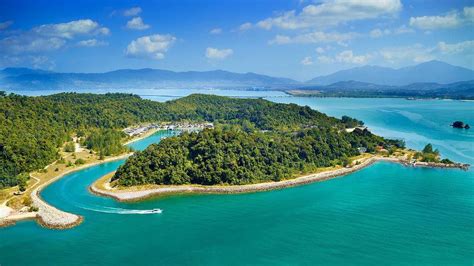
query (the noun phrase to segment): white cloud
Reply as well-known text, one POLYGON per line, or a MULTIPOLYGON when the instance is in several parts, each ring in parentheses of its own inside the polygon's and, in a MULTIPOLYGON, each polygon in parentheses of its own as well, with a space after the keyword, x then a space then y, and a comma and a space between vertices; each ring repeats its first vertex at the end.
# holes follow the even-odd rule
POLYGON ((462 21, 457 12, 452 12, 444 16, 432 16, 410 17, 410 26, 420 29, 424 30, 443 29, 450 28, 454 28, 460 25, 462 21))
POLYGON ((323 55, 324 56, 318 56, 317 59, 319 62, 324 63, 333 63, 334 61, 334 59, 332 57, 323 55))
POLYGON ((402 8, 401 0, 366 0, 362 1, 358 0, 327 0, 320 4, 314 4, 306 6, 299 13, 295 10, 287 11, 277 16, 262 20, 256 23, 257 27, 268 30, 274 27, 285 29, 319 28, 338 25, 350 21, 376 18, 385 15, 396 15, 402 8))
POLYGON ((45 52, 49 51, 56 50, 64 46, 67 42, 63 39, 54 37, 45 37, 37 36, 29 34, 22 34, 22 35, 7 37, 1 40, 0 41, 0 51, 11 54, 33 53, 40 52, 45 52))
POLYGON ((322 54, 326 52, 326 49, 322 47, 318 47, 314 50, 319 54, 322 54))
POLYGON ((79 36, 87 36, 106 35, 110 33, 109 29, 101 26, 96 22, 89 19, 82 20, 78 20, 65 23, 51 24, 46 24, 35 27, 28 31, 16 33, 13 35, 0 39, 0 51, 4 53, 13 54, 23 54, 44 52, 56 50, 62 48, 70 41, 79 36))
POLYGON ((13 23, 13 21, 9 20, 10 21, 0 22, 0 30, 3 30, 9 28, 13 23))
POLYGON ((308 57, 304 57, 301 62, 301 64, 307 66, 307 65, 311 65, 313 64, 312 57, 310 56, 306 56, 308 57))
POLYGON ((252 24, 248 22, 246 23, 244 23, 240 25, 238 29, 240 30, 238 31, 246 31, 252 28, 252 24))
POLYGON ((215 35, 221 34, 222 33, 222 29, 220 28, 215 28, 209 31, 211 32, 208 33, 215 35))
POLYGON ((433 54, 434 48, 426 47, 420 44, 416 44, 411 46, 391 47, 380 49, 379 53, 385 61, 390 62, 388 63, 394 64, 402 62, 414 62, 419 63, 429 61, 435 59, 435 57, 433 54))
POLYGON ((133 18, 127 22, 126 26, 128 29, 139 30, 144 30, 150 28, 150 26, 144 23, 141 17, 135 17, 133 18))
POLYGON ((421 44, 416 44, 408 46, 388 47, 381 49, 377 54, 381 56, 382 59, 391 64, 402 65, 408 63, 419 63, 437 59, 439 60, 448 61, 452 60, 457 61, 463 60, 469 62, 474 57, 474 40, 461 41, 463 42, 454 43, 438 42, 438 44, 434 46, 425 46, 421 44))
POLYGON ((58 37, 67 39, 71 39, 77 36, 82 35, 106 35, 110 33, 109 28, 101 28, 98 23, 92 20, 88 19, 84 19, 82 20, 78 20, 65 23, 53 24, 47 24, 36 27, 32 29, 32 32, 42 36, 58 37))
POLYGON ((134 7, 129 9, 128 9, 123 12, 123 15, 126 16, 136 16, 142 12, 142 9, 139 7, 134 7))
POLYGON ((336 42, 341 43, 348 40, 352 39, 358 34, 352 33, 336 33, 338 32, 327 33, 319 31, 315 31, 317 32, 312 32, 294 36, 292 37, 284 35, 278 35, 273 39, 268 42, 271 44, 281 44, 302 43, 325 43, 336 42))
POLYGON ((47 69, 51 70, 55 68, 55 62, 50 60, 48 57, 41 55, 27 55, 23 56, 9 55, 0 55, 0 67, 24 66, 43 69, 47 69))
POLYGON ((360 55, 355 55, 352 50, 344 50, 338 54, 333 57, 322 55, 317 57, 317 60, 322 63, 332 63, 337 62, 341 63, 354 64, 358 64, 360 65, 365 64, 374 56, 370 54, 360 55))
POLYGON ((415 31, 411 28, 410 28, 405 25, 403 25, 397 28, 393 31, 395 34, 399 34, 414 33, 415 31))
POLYGON ((440 52, 444 54, 460 54, 458 53, 474 54, 474 40, 468 40, 470 41, 465 41, 457 43, 450 44, 443 42, 439 42, 437 47, 440 52))
POLYGON ((156 34, 138 38, 130 43, 127 47, 126 51, 126 55, 130 57, 145 58, 149 58, 158 60, 164 58, 165 54, 168 50, 173 44, 176 40, 175 36, 169 35, 164 35, 156 34))
POLYGON ((103 35, 105 36, 110 34, 110 30, 109 29, 105 27, 102 27, 98 29, 97 30, 95 33, 95 35, 103 35))
POLYGON ((385 28, 387 29, 384 29, 376 28, 371 31, 370 30, 369 36, 372 38, 381 38, 381 37, 390 35, 395 34, 399 34, 414 33, 414 31, 413 29, 406 26, 407 25, 403 25, 397 28, 391 29, 385 28))
POLYGON ((474 6, 470 7, 464 7, 463 12, 463 16, 464 14, 465 19, 471 22, 474 22, 474 6))
POLYGON ((206 49, 205 56, 210 59, 214 59, 221 60, 226 58, 232 55, 233 54, 233 50, 231 49, 220 49, 209 47, 206 49))
POLYGON ((377 28, 378 29, 375 29, 370 32, 370 36, 373 38, 378 38, 383 36, 383 34, 382 30, 381 30, 377 28))
POLYGON ((108 45, 108 43, 104 41, 100 41, 96 39, 87 39, 89 40, 84 40, 77 42, 78 47, 79 46, 86 47, 91 47, 104 46, 108 45))
POLYGON ((369 60, 371 56, 369 55, 357 55, 359 56, 354 55, 352 50, 345 50, 336 56, 336 61, 345 63, 356 64, 366 64, 368 60, 369 60))
POLYGON ((383 29, 375 28, 377 29, 373 29, 370 33, 370 37, 375 38, 379 38, 386 35, 390 35, 392 32, 391 30, 387 29, 381 30, 383 29))

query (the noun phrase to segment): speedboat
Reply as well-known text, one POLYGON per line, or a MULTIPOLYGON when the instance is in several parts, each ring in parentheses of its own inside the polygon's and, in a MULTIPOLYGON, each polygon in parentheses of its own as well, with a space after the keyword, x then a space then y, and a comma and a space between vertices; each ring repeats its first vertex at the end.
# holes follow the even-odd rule
POLYGON ((162 210, 160 209, 154 209, 150 210, 150 213, 162 213, 162 210))

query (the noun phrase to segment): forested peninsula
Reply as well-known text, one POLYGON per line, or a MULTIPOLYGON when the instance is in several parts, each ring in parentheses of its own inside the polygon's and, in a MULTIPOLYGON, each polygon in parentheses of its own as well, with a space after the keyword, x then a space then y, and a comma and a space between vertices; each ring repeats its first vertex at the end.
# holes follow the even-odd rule
MULTIPOLYGON (((122 142, 127 137, 121 130, 129 126, 147 122, 181 121, 200 122, 206 121, 213 122, 217 127, 216 132, 202 132, 200 137, 207 137, 217 133, 218 139, 231 133, 229 127, 236 126, 235 138, 261 138, 262 144, 271 150, 270 142, 289 141, 286 145, 302 134, 311 134, 310 131, 321 131, 328 135, 343 134, 344 128, 353 126, 355 120, 346 118, 346 122, 327 116, 308 107, 303 107, 293 104, 279 104, 260 99, 240 99, 198 94, 163 103, 142 99, 138 96, 129 94, 92 94, 64 93, 47 96, 32 97, 1 93, 0 101, 0 188, 13 186, 23 183, 28 177, 28 173, 42 168, 60 158, 59 153, 60 148, 69 149, 72 136, 80 136, 84 145, 101 156, 115 155, 125 152, 122 142)), ((346 143, 341 142, 335 147, 345 147, 339 152, 329 155, 330 160, 342 159, 353 154, 357 144, 349 148, 346 143)), ((169 141, 187 142, 196 137, 185 134, 169 141)), ((282 174, 289 173, 288 162, 282 162, 281 167, 282 174)), ((311 167, 310 165, 296 166, 292 162, 292 167, 311 167)), ((376 142, 367 143, 367 146, 374 146, 376 142)), ((293 149, 290 156, 301 156, 295 154, 293 149)), ((378 138, 378 142, 383 143, 384 139, 378 138)), ((247 149, 245 153, 252 154, 247 149)), ((278 152, 275 148, 272 153, 278 152)), ((227 148, 215 146, 214 148, 227 148)), ((340 141, 338 136, 335 141, 340 141)))
POLYGON ((351 164, 350 158, 365 152, 375 153, 377 149, 389 152, 399 148, 404 148, 404 141, 388 140, 373 134, 363 127, 363 122, 346 116, 341 119, 332 118, 306 107, 289 104, 278 104, 263 100, 235 99, 213 96, 194 95, 171 103, 183 106, 184 110, 193 109, 208 121, 217 122, 215 129, 206 129, 200 132, 186 133, 165 140, 131 156, 124 165, 120 166, 111 180, 113 185, 130 186, 149 184, 162 185, 181 185, 188 184, 211 185, 240 185, 282 180, 313 172, 321 167, 344 166, 351 164), (201 106, 191 104, 197 100, 206 103, 201 106), (216 110, 221 117, 218 119, 213 115, 216 110))
POLYGON ((131 156, 124 165, 120 166, 112 179, 117 185, 126 186, 149 184, 170 185, 197 184, 202 185, 242 185, 273 181, 279 181, 315 171, 319 168, 335 166, 345 166, 350 164, 349 158, 360 154, 358 148, 367 147, 368 152, 374 152, 377 146, 391 147, 395 145, 401 145, 401 142, 386 140, 373 134, 366 130, 356 130, 350 133, 341 130, 337 127, 321 124, 321 126, 293 131, 262 131, 254 127, 245 128, 236 125, 230 126, 221 126, 215 129, 206 129, 201 132, 187 133, 163 140, 158 144, 153 144, 143 151, 131 156))

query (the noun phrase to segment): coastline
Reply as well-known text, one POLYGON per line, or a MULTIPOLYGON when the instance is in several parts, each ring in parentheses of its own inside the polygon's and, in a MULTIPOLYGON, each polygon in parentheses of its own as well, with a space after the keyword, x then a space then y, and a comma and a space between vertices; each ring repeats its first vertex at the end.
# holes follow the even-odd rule
POLYGON ((157 186, 156 188, 145 188, 115 189, 110 186, 109 180, 111 173, 105 175, 94 182, 89 188, 90 192, 100 196, 109 197, 121 202, 134 202, 156 197, 177 194, 185 194, 189 193, 202 194, 236 194, 258 192, 281 189, 291 187, 329 180, 347 175, 363 169, 379 161, 383 161, 401 164, 405 166, 435 168, 456 169, 460 169, 464 170, 468 169, 469 165, 463 164, 422 163, 409 164, 404 158, 392 157, 371 156, 358 161, 359 163, 350 167, 346 167, 305 175, 290 179, 274 182, 270 182, 242 185, 216 185, 212 186, 196 185, 180 185, 176 186, 168 185, 157 186), (96 186, 101 182, 104 188, 96 186))
MULTIPOLYGON (((138 201, 154 197, 168 195, 189 193, 204 194, 228 194, 247 193, 280 189, 318 182, 346 175, 357 171, 369 166, 378 161, 388 161, 414 167, 453 168, 467 169, 470 165, 458 164, 426 163, 417 162, 409 163, 406 158, 398 157, 383 157, 375 155, 369 155, 369 157, 365 157, 355 160, 355 164, 350 167, 342 167, 305 175, 276 182, 270 182, 242 185, 216 185, 212 186, 194 185, 181 185, 177 186, 163 185, 149 185, 145 188, 141 187, 134 187, 123 189, 112 188, 109 183, 110 177, 110 173, 96 180, 88 189, 91 193, 101 196, 113 198, 118 201, 125 202, 138 201), (101 187, 97 187, 100 182, 101 187)), ((70 173, 101 164, 126 158, 132 155, 133 151, 129 153, 107 158, 105 160, 93 162, 70 169, 50 179, 43 183, 37 182, 32 186, 30 196, 33 203, 32 205, 39 210, 35 212, 29 211, 18 211, 6 206, 7 200, 0 207, 0 215, 3 210, 3 217, 0 218, 0 227, 8 226, 16 223, 16 221, 34 219, 42 226, 53 229, 64 229, 71 228, 80 224, 84 219, 84 217, 74 214, 62 211, 49 204, 41 198, 40 193, 43 189, 70 173)), ((143 139, 159 131, 159 129, 154 129, 128 141, 124 145, 143 139)))
MULTIPOLYGON (((123 154, 107 158, 101 161, 88 163, 68 170, 52 178, 46 182, 38 186, 39 180, 30 174, 37 182, 29 189, 33 189, 30 195, 34 207, 38 208, 38 211, 34 212, 30 211, 20 211, 12 209, 6 205, 9 200, 6 200, 0 207, 0 213, 3 212, 4 216, 0 218, 0 228, 13 225, 18 221, 27 220, 36 220, 41 226, 52 229, 67 229, 79 225, 85 219, 81 216, 62 211, 49 204, 41 198, 40 193, 44 188, 60 179, 64 176, 83 169, 109 162, 126 158, 132 155, 133 151, 129 153, 123 154)), ((146 138, 158 132, 161 129, 152 129, 137 137, 132 138, 122 145, 126 145, 146 138)), ((55 163, 52 163, 44 168, 47 168, 55 163)))
MULTIPOLYGON (((269 182, 244 185, 218 186, 187 185, 173 186, 162 186, 155 188, 131 191, 124 190, 110 189, 105 190, 97 187, 97 182, 103 178, 99 179, 89 187, 89 191, 97 195, 113 198, 118 201, 123 202, 133 202, 164 195, 190 193, 205 194, 235 194, 256 192, 280 189, 302 185, 311 183, 324 181, 330 179, 340 177, 357 171, 369 166, 378 161, 383 161, 402 162, 396 158, 388 158, 373 156, 349 168, 345 167, 302 176, 276 182, 269 182)), ((105 184, 108 188, 108 183, 105 184)))
MULTIPOLYGON (((18 221, 35 219, 41 226, 52 229, 67 229, 78 225, 83 221, 83 217, 78 215, 62 211, 49 204, 41 198, 40 193, 44 188, 60 179, 64 176, 83 169, 109 162, 126 158, 134 153, 128 153, 113 157, 107 158, 102 161, 82 165, 64 172, 33 189, 30 195, 33 202, 33 206, 38 208, 38 212, 22 212, 14 211, 5 217, 0 219, 0 227, 12 225, 18 221)), ((10 208, 5 205, 6 208, 10 208)))

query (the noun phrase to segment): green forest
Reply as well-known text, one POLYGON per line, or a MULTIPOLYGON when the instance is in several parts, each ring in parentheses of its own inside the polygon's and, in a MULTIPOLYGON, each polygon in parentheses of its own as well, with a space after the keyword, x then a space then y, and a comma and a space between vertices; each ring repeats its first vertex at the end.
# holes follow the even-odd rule
POLYGON ((131 156, 124 165, 120 166, 112 179, 117 185, 128 186, 148 184, 169 185, 195 184, 206 185, 216 185, 220 184, 237 185, 250 184, 271 181, 278 181, 314 171, 318 168, 340 165, 345 166, 350 163, 349 157, 359 155, 358 147, 366 147, 368 152, 375 152, 377 146, 382 146, 388 149, 397 148, 404 148, 404 142, 384 139, 371 133, 366 129, 357 129, 350 133, 328 124, 322 124, 318 127, 306 128, 295 131, 262 131, 255 128, 245 127, 238 125, 221 125, 212 130, 207 129, 197 133, 185 133, 179 136, 166 139, 157 144, 152 144, 146 149, 131 156))
POLYGON ((263 132, 259 130, 247 131, 239 125, 228 126, 224 125, 212 130, 207 129, 198 133, 185 133, 179 136, 166 139, 158 144, 152 144, 146 149, 131 156, 124 165, 120 166, 112 180, 123 186, 147 184, 163 184, 170 185, 193 184, 210 185, 223 184, 238 185, 280 180, 313 171, 318 168, 339 165, 345 165, 349 163, 348 157, 359 155, 358 147, 368 147, 369 151, 374 151, 377 145, 391 146, 392 143, 372 134, 366 130, 358 130, 352 133, 342 131, 329 125, 292 132, 285 132, 277 131, 263 132))
MULTIPOLYGON (((124 136, 120 131, 126 127, 145 122, 194 121, 208 121, 217 124, 238 125, 248 132, 256 129, 268 131, 292 132, 296 130, 323 127, 348 128, 342 121, 311 109, 293 104, 279 104, 260 99, 240 99, 216 96, 195 94, 177 100, 161 103, 143 99, 136 95, 115 93, 102 95, 96 94, 63 93, 47 96, 31 97, 12 94, 0 93, 0 188, 18 185, 25 173, 42 168, 59 158, 59 151, 66 142, 70 142, 73 135, 85 136, 85 145, 104 156, 111 155, 123 152, 121 141, 124 136)), ((352 124, 355 122, 349 119, 348 123, 352 124)))

